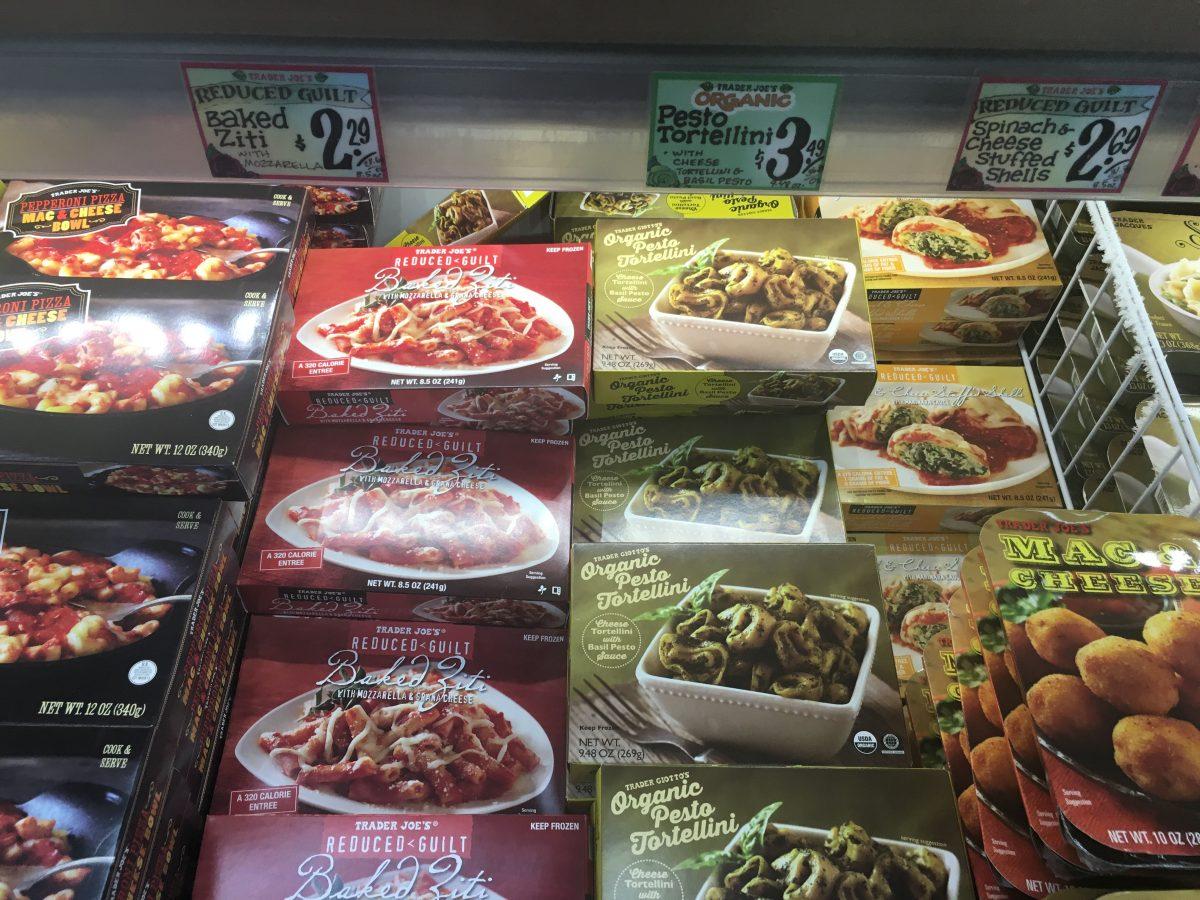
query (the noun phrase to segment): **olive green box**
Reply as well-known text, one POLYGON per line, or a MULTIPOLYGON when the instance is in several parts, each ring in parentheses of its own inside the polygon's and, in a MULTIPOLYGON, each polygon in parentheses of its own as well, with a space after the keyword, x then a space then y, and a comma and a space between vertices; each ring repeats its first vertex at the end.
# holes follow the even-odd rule
POLYGON ((628 192, 628 193, 594 191, 590 192, 555 192, 552 209, 554 240, 560 242, 591 242, 595 235, 595 224, 598 219, 672 218, 685 219, 792 219, 800 217, 795 200, 787 195, 628 192))
POLYGON ((949 780, 943 771, 830 768, 708 767, 701 766, 653 767, 605 766, 600 771, 597 811, 598 834, 597 893, 602 900, 675 900, 736 900, 743 897, 834 898, 923 898, 927 900, 973 900, 975 892, 949 780))
POLYGON ((590 796, 590 770, 608 760, 649 765, 691 762, 821 764, 861 766, 908 766, 909 758, 897 682, 873 549, 865 544, 575 544, 572 563, 568 753, 571 796, 590 796), (678 745, 660 744, 628 727, 635 716, 641 724, 673 735, 678 745))
POLYGON ((875 359, 855 226, 850 221, 649 219, 598 219, 595 239, 594 402, 592 418, 633 413, 644 416, 676 415, 720 409, 788 414, 865 400, 875 381, 875 359))

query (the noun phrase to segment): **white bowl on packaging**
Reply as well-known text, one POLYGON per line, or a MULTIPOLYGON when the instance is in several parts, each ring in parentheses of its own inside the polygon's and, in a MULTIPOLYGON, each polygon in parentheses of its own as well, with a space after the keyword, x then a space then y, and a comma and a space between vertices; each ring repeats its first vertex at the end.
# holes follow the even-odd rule
MULTIPOLYGON (((817 488, 803 529, 798 533, 762 531, 710 523, 656 517, 646 512, 642 499, 644 489, 651 482, 653 475, 646 477, 626 506, 624 516, 627 526, 625 540, 658 540, 689 543, 708 542, 720 543, 739 542, 806 542, 810 537, 820 511, 827 478, 827 463, 819 459, 779 454, 768 454, 772 458, 813 464, 818 470, 817 488)), ((731 450, 698 447, 695 451, 731 461, 737 451, 731 450)))
MULTIPOLYGON (((658 643, 671 625, 666 622, 651 640, 637 665, 636 677, 640 687, 661 711, 681 726, 690 735, 706 745, 732 748, 789 762, 820 762, 832 758, 845 744, 861 710, 876 651, 881 618, 878 609, 866 603, 809 595, 809 599, 831 603, 849 603, 863 610, 868 617, 867 643, 849 702, 841 704, 784 697, 732 687, 685 681, 668 676, 658 657, 658 643)), ((752 596, 765 597, 767 590, 731 586, 727 589, 752 596)))
MULTIPOLYGON (((845 260, 802 256, 795 259, 820 262, 833 260, 846 269, 846 278, 835 310, 826 328, 820 331, 773 328, 769 326, 682 315, 671 310, 668 301, 670 288, 679 278, 668 281, 650 306, 650 317, 666 338, 680 349, 709 361, 761 370, 781 369, 794 370, 815 362, 822 356, 836 334, 850 298, 857 271, 855 264, 845 260)), ((761 256, 760 251, 722 250, 722 254, 740 261, 757 261, 761 256)))
MULTIPOLYGON (((951 852, 942 848, 906 841, 876 838, 872 837, 875 842, 894 851, 901 851, 909 849, 923 849, 935 854, 946 868, 948 875, 946 897, 950 900, 956 900, 960 895, 961 870, 958 858, 951 852)), ((784 824, 776 824, 774 828, 786 835, 800 836, 806 845, 820 847, 830 830, 813 827, 784 824)), ((709 890, 720 886, 717 881, 717 870, 715 866, 713 872, 697 894, 695 900, 704 900, 709 890)), ((728 853, 735 855, 741 832, 740 828, 724 849, 728 853)))
POLYGON ((782 409, 811 409, 822 408, 832 403, 845 384, 845 379, 828 376, 820 376, 829 378, 836 383, 834 387, 824 399, 818 400, 768 396, 757 393, 761 384, 756 386, 745 396, 750 405, 782 409))
POLYGON ((1167 313, 1179 326, 1192 335, 1200 337, 1200 315, 1195 314, 1167 299, 1162 293, 1163 285, 1169 275, 1170 270, 1177 263, 1170 263, 1155 270, 1148 278, 1149 289, 1160 302, 1167 313))

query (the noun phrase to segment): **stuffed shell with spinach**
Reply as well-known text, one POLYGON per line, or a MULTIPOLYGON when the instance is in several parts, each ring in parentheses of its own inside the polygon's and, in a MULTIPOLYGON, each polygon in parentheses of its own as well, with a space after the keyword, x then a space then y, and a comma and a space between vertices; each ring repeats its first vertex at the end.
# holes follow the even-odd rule
POLYGON ((793 699, 842 704, 849 701, 860 672, 868 642, 870 619, 863 609, 850 602, 811 598, 794 584, 782 583, 765 592, 717 585, 721 572, 712 575, 677 606, 668 608, 669 624, 657 641, 656 654, 668 677, 711 685, 720 685, 793 699))

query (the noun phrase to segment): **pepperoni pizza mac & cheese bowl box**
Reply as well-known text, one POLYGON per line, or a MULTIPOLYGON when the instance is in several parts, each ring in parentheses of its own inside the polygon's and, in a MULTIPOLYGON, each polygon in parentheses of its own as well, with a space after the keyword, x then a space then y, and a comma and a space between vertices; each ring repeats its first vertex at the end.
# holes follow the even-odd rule
POLYGON ((425 814, 558 813, 564 810, 565 775, 566 661, 565 636, 556 632, 360 620, 254 617, 240 670, 211 810, 213 815, 274 813, 425 814))
POLYGON ((241 596, 251 613, 339 616, 459 623, 563 627, 567 592, 573 443, 568 439, 498 432, 466 431, 395 425, 334 428, 286 427, 278 430, 239 581, 241 596))
POLYGON ((132 498, 100 506, 85 498, 0 494, 0 690, 5 698, 0 721, 19 724, 153 727, 164 715, 178 726, 189 720, 208 689, 220 633, 238 628, 245 617, 232 588, 236 563, 233 520, 217 500, 132 498))
POLYGON ((834 465, 847 531, 937 532, 978 529, 979 514, 1021 502, 1044 507, 1062 507, 1062 500, 1025 373, 1021 368, 1000 366, 880 365, 877 387, 866 405, 859 407, 837 406, 827 413, 834 465))
POLYGON ((290 424, 437 423, 450 426, 562 435, 585 413, 590 370, 589 326, 590 249, 585 245, 529 245, 504 246, 383 248, 315 251, 309 254, 296 307, 296 328, 289 347, 279 406, 290 424))
POLYGON ((197 900, 239 900, 248 896, 335 897, 410 897, 414 900, 457 897, 481 900, 581 900, 591 894, 588 821, 585 816, 343 816, 278 817, 211 817, 207 825, 193 897, 197 900))

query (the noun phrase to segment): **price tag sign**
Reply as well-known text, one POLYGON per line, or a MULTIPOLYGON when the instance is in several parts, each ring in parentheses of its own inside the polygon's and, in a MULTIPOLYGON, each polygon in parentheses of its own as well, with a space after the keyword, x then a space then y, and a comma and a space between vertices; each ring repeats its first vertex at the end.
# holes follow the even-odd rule
POLYGON ((647 177, 647 186, 661 188, 761 189, 812 193, 820 189, 840 83, 839 78, 791 75, 658 73, 653 75, 647 177))
POLYGON ((1173 196, 1200 197, 1200 140, 1197 139, 1200 134, 1200 117, 1197 117, 1185 142, 1181 153, 1163 190, 1163 196, 1173 196))
POLYGON ((311 66, 266 66, 184 62, 183 72, 210 170, 215 177, 263 178, 321 183, 340 182, 387 182, 387 172, 381 140, 373 73, 369 68, 338 66, 327 69, 311 66))
POLYGON ((996 189, 1011 193, 1062 191, 1116 193, 1122 189, 1161 97, 1164 82, 1090 82, 985 79, 981 82, 946 189, 954 191, 984 191, 996 189))

